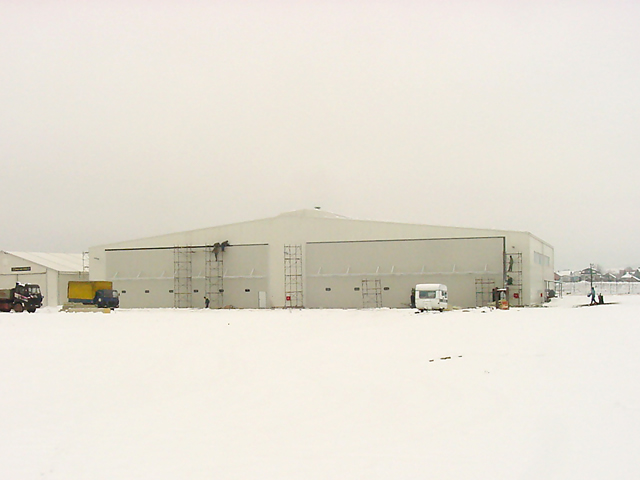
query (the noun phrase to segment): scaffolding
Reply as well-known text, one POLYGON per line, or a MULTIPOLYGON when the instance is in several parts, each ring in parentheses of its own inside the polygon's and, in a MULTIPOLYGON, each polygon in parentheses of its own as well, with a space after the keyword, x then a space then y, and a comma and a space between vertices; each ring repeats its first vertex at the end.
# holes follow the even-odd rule
POLYGON ((303 287, 302 256, 302 245, 284 245, 284 266, 285 308, 303 308, 303 287))
POLYGON ((509 253, 505 254, 505 286, 509 288, 510 297, 509 301, 512 306, 522 306, 523 304, 522 294, 523 290, 523 270, 522 253, 518 252, 516 253, 509 253))
POLYGON ((210 301, 210 308, 218 309, 224 307, 223 297, 224 289, 223 278, 224 274, 223 261, 223 252, 218 245, 214 245, 205 247, 205 295, 210 301))
POLYGON ((495 287, 495 283, 494 279, 481 277, 475 278, 476 298, 476 307, 482 307, 487 306, 493 302, 493 291, 495 287))
POLYGON ((381 283, 380 279, 363 279, 362 282, 362 289, 361 287, 363 302, 363 308, 382 308, 382 292, 381 283))
POLYGON ((192 262, 193 248, 186 246, 174 246, 174 308, 193 308, 192 271, 192 262))

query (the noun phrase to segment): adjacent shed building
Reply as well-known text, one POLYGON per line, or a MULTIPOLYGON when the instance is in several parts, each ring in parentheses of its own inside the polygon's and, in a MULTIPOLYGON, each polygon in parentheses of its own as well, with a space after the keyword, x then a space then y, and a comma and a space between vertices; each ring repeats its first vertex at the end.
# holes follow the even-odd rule
POLYGON ((83 259, 82 254, 49 253, 13 252, 0 251, 0 288, 12 288, 17 282, 39 284, 44 298, 43 306, 55 306, 63 304, 66 300, 68 282, 72 280, 88 280, 89 275, 83 266, 83 259))
POLYGON ((319 210, 300 210, 269 218, 92 247, 90 251, 90 274, 92 280, 111 280, 121 293, 121 307, 203 307, 207 296, 213 309, 228 306, 240 308, 298 307, 315 308, 409 307, 412 287, 419 283, 441 283, 448 285, 450 305, 464 307, 487 305, 494 287, 509 286, 512 305, 541 304, 554 283, 553 247, 528 232, 523 232, 396 223, 351 219, 319 210))

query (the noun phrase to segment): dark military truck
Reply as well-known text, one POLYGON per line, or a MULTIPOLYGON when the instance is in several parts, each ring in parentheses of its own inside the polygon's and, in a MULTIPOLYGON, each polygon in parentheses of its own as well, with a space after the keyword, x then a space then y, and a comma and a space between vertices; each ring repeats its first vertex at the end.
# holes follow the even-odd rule
POLYGON ((16 287, 9 289, 0 289, 0 311, 7 312, 13 311, 20 312, 25 310, 30 313, 34 313, 36 309, 42 307, 43 296, 39 285, 35 284, 24 284, 16 283, 16 287))

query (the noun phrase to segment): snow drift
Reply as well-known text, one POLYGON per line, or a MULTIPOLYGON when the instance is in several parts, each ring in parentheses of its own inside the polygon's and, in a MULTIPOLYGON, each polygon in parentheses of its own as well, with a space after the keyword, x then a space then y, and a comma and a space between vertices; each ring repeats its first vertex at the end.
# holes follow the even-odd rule
POLYGON ((0 322, 0 478, 15 479, 354 479, 566 479, 639 478, 640 466, 637 450, 640 427, 640 351, 640 298, 632 295, 605 299, 618 304, 572 309, 575 302, 586 303, 586 297, 568 297, 546 307, 500 311, 484 309, 416 315, 413 310, 307 310, 302 311, 122 310, 111 314, 63 313, 46 309, 35 314, 2 314, 0 322))

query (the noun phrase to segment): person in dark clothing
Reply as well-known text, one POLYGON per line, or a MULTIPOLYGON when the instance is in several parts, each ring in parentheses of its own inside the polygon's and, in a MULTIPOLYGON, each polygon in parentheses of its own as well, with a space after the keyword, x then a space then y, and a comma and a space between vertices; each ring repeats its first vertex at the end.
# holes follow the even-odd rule
POLYGON ((213 246, 213 251, 215 258, 216 261, 218 261, 218 255, 221 251, 222 248, 220 243, 218 242, 216 242, 213 246))
POLYGON ((590 305, 594 305, 597 304, 597 299, 596 294, 595 287, 591 286, 591 291, 589 295, 591 298, 591 300, 590 305))
POLYGON ((514 260, 512 255, 511 257, 510 255, 509 260, 508 270, 509 272, 513 271, 514 260))
POLYGON ((604 303, 604 299, 602 294, 600 294, 602 293, 598 294, 598 303, 601 305, 605 304, 604 303))
POLYGON ((209 309, 210 302, 209 298, 205 296, 204 299, 205 304, 205 308, 209 309))

